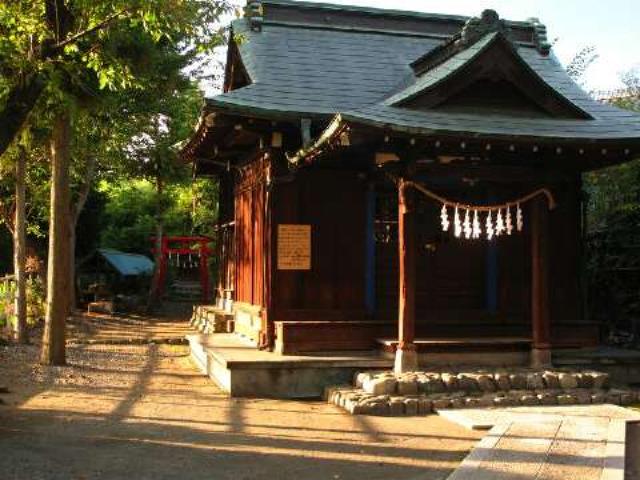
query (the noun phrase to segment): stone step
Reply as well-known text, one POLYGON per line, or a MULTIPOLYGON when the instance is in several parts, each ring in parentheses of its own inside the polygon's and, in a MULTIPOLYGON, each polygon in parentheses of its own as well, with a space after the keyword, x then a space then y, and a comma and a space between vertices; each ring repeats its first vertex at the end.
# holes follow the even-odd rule
POLYGON ((336 405, 355 415, 402 416, 426 415, 439 410, 462 408, 478 408, 547 405, 581 405, 606 403, 625 406, 640 402, 640 392, 628 389, 590 389, 586 388, 566 389, 548 389, 535 391, 525 390, 513 390, 489 393, 471 392, 452 392, 436 394, 419 394, 407 395, 391 394, 375 395, 364 392, 361 388, 355 388, 351 386, 328 387, 325 392, 325 398, 328 402, 336 405))
POLYGON ((529 390, 533 391, 582 388, 587 389, 601 389, 609 386, 609 374, 593 370, 546 369, 542 370, 520 369, 495 371, 481 370, 439 372, 432 371, 411 373, 396 375, 392 372, 362 372, 355 375, 354 384, 365 393, 373 395, 393 395, 434 394, 460 392, 472 393, 476 392, 487 393, 514 390, 529 390))

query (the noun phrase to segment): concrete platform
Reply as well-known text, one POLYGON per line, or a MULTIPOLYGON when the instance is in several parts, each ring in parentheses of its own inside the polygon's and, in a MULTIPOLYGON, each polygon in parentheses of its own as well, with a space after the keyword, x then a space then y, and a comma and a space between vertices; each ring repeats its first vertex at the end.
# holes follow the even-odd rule
POLYGON ((537 479, 624 480, 626 455, 626 441, 627 421, 631 424, 640 417, 640 413, 612 405, 585 405, 587 406, 521 407, 508 409, 440 411, 440 416, 473 429, 490 428, 489 432, 450 476, 447 480, 487 480, 491 479, 514 480, 537 479))
POLYGON ((309 355, 282 355, 277 353, 258 350, 254 345, 235 334, 221 334, 200 334, 188 335, 192 358, 201 370, 215 381, 219 386, 233 397, 294 398, 318 398, 322 396, 325 387, 340 384, 350 384, 354 373, 364 370, 391 369, 393 361, 382 357, 376 352, 366 352, 359 354, 334 352, 309 355))

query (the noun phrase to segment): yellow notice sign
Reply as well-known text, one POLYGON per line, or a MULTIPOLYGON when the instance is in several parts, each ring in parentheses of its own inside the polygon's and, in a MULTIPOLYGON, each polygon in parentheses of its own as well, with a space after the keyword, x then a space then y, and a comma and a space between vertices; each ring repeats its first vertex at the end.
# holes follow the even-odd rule
POLYGON ((311 225, 297 224, 278 224, 277 254, 277 266, 278 270, 311 270, 311 225))

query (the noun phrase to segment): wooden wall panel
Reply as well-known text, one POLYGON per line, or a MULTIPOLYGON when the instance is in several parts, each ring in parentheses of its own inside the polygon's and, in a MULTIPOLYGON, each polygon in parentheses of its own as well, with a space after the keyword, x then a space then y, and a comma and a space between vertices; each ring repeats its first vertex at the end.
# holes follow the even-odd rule
POLYGON ((236 258, 236 290, 235 301, 253 305, 264 306, 264 257, 265 193, 265 176, 268 165, 264 159, 258 159, 243 170, 241 177, 236 183, 235 196, 235 224, 236 234, 235 238, 236 258))
POLYGON ((281 318, 293 319, 292 311, 304 311, 301 320, 319 320, 336 318, 331 312, 347 311, 360 319, 364 319, 365 301, 365 280, 364 276, 365 260, 366 182, 355 173, 342 171, 315 169, 310 168, 297 172, 293 182, 278 185, 273 194, 274 221, 272 241, 277 242, 277 224, 310 224, 312 233, 312 247, 311 271, 291 271, 275 270, 273 281, 273 304, 275 322, 281 318))

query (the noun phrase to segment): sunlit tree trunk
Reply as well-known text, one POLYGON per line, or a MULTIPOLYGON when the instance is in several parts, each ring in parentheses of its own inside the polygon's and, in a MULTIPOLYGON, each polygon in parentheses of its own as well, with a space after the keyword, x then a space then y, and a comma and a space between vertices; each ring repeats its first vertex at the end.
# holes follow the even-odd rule
POLYGON ((26 192, 25 184, 26 166, 26 153, 21 146, 16 162, 15 181, 15 205, 14 236, 14 270, 16 285, 15 310, 16 317, 15 332, 15 340, 19 343, 26 343, 28 339, 26 328, 27 324, 26 274, 25 270, 26 264, 26 192))
POLYGON ((65 325, 69 310, 69 275, 70 235, 69 231, 70 193, 69 167, 70 163, 70 121, 67 113, 61 113, 54 122, 51 143, 51 192, 49 244, 47 284, 47 307, 41 357, 41 363, 48 365, 65 365, 65 325))
POLYGON ((155 269, 151 284, 150 292, 147 305, 147 311, 151 311, 161 300, 163 274, 161 265, 163 237, 164 233, 163 224, 163 196, 164 187, 159 168, 156 180, 156 187, 157 205, 156 218, 155 257, 155 269))

